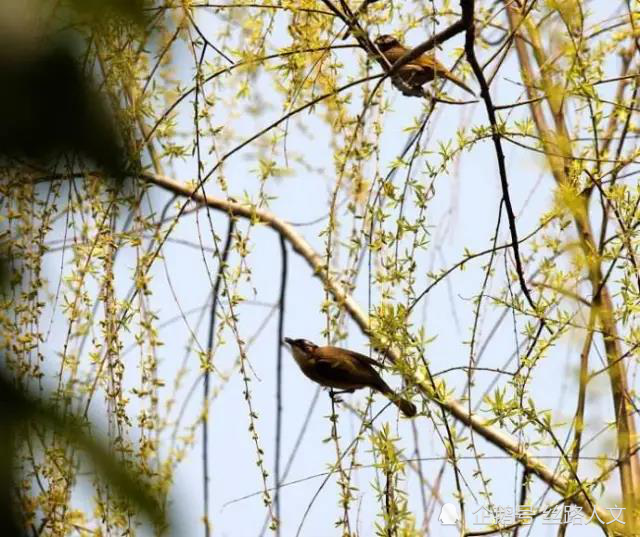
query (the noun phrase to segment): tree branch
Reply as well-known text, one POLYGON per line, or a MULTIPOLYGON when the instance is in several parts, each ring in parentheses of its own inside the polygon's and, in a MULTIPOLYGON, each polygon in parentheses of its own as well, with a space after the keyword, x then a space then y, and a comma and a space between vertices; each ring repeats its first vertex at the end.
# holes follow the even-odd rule
MULTIPOLYGON (((213 196, 205 196, 199 190, 168 177, 146 172, 141 177, 150 183, 174 193, 230 215, 259 221, 271 228, 287 240, 296 252, 300 254, 338 303, 343 306, 364 334, 370 337, 369 318, 352 297, 346 293, 342 287, 330 277, 323 259, 296 231, 291 225, 266 210, 213 196)), ((482 419, 466 410, 466 406, 453 398, 447 398, 434 401, 463 424, 471 428, 487 441, 518 461, 531 473, 537 476, 560 494, 571 498, 572 503, 582 508, 588 517, 594 511, 585 492, 575 493, 575 483, 560 476, 540 460, 530 455, 515 439, 496 428, 486 425, 482 419)), ((605 523, 612 522, 608 527, 620 535, 630 535, 625 526, 614 520, 608 510, 595 506, 598 515, 605 523)), ((422 394, 430 400, 434 400, 433 388, 425 381, 417 379, 410 375, 405 375, 406 382, 418 388, 422 394)), ((387 354, 392 361, 400 360, 400 353, 391 348, 387 354)))
POLYGON ((511 238, 516 268, 521 288, 531 308, 535 311, 535 304, 527 287, 520 255, 515 216, 510 197, 504 154, 496 118, 495 109, 490 96, 489 87, 476 57, 474 48, 475 42, 474 0, 461 0, 462 15, 461 22, 465 29, 465 52, 468 60, 480 85, 481 97, 484 101, 491 126, 492 136, 498 164, 501 186, 511 238))

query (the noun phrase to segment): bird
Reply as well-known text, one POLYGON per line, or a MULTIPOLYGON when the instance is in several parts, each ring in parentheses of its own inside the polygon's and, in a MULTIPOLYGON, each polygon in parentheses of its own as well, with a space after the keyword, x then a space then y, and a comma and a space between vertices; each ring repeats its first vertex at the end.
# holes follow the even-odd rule
MULTIPOLYGON (((433 53, 424 53, 419 57, 404 65, 399 69, 397 76, 406 83, 413 88, 419 88, 428 82, 432 81, 437 77, 446 78, 469 93, 475 96, 475 94, 464 82, 452 73, 438 61, 433 53)), ((410 50, 400 43, 394 36, 384 34, 379 36, 374 40, 375 44, 391 65, 392 65, 402 56, 410 50)))
POLYGON ((372 366, 383 367, 380 363, 362 354, 347 349, 331 346, 319 346, 306 339, 283 338, 290 347, 293 357, 302 371, 308 378, 324 387, 334 388, 349 393, 357 389, 369 387, 383 394, 399 408, 406 417, 414 417, 417 411, 415 405, 400 396, 390 388, 372 366))

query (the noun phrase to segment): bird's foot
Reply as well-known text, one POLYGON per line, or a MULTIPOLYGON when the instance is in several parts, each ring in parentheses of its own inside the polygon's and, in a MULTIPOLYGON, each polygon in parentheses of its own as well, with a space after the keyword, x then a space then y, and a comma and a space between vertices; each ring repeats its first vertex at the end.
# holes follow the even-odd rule
POLYGON ((341 395, 347 393, 353 393, 354 390, 344 390, 336 391, 332 389, 331 388, 329 392, 331 398, 334 403, 338 404, 343 402, 342 398, 338 397, 341 395))

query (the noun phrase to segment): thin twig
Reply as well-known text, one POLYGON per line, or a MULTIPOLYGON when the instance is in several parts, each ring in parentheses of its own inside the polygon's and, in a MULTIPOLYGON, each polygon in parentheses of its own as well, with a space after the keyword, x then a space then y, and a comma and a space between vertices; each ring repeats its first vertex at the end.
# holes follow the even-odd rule
POLYGON ((469 62, 479 83, 481 95, 484 102, 492 129, 492 139, 494 143, 500 178, 503 197, 512 241, 515 264, 521 288, 531 308, 535 310, 535 304, 527 287, 520 255, 515 216, 511 202, 504 155, 495 110, 491 98, 488 85, 475 54, 474 0, 461 0, 462 16, 461 20, 465 29, 465 51, 469 62))
POLYGON ((222 273, 226 267, 228 257, 231 247, 235 223, 233 217, 230 217, 228 228, 226 241, 224 246, 222 255, 219 261, 218 270, 213 292, 209 328, 207 350, 207 362, 203 377, 203 405, 204 409, 202 422, 203 440, 203 475, 204 515, 205 537, 210 537, 209 510, 209 483, 208 422, 208 410, 210 386, 210 371, 215 333, 215 324, 222 273))
POLYGON ((282 260, 281 279, 279 307, 277 352, 276 379, 276 435, 275 444, 275 487, 274 500, 277 525, 276 532, 276 536, 280 535, 281 524, 280 507, 280 493, 281 471, 280 467, 281 451, 282 409, 282 354, 284 331, 285 303, 286 293, 286 286, 288 267, 288 263, 286 243, 284 237, 280 235, 281 256, 282 260))

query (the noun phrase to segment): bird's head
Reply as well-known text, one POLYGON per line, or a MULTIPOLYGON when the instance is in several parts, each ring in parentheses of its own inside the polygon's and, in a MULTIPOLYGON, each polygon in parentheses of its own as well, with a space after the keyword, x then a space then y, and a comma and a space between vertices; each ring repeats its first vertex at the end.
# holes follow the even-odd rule
POLYGON ((284 338, 284 340, 293 350, 297 350, 301 351, 305 353, 312 353, 318 346, 312 342, 308 340, 304 339, 300 339, 284 338))
POLYGON ((392 48, 400 45, 399 41, 394 37, 387 34, 378 36, 375 40, 375 43, 382 53, 392 48))
POLYGON ((284 338, 284 340, 290 347, 292 355, 299 366, 303 369, 313 363, 314 354, 318 346, 309 340, 303 339, 284 338))

